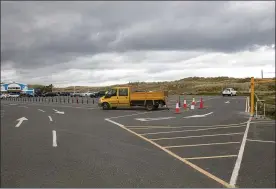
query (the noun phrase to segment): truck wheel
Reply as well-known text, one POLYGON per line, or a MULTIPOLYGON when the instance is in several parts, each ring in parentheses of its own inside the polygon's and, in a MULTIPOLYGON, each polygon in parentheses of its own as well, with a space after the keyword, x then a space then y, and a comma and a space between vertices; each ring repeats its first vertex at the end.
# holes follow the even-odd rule
POLYGON ((103 102, 102 108, 103 106, 103 110, 108 110, 110 108, 109 104, 105 102, 104 104, 103 102))
POLYGON ((152 111, 154 108, 153 104, 152 103, 148 103, 147 105, 146 103, 146 108, 148 111, 152 111))

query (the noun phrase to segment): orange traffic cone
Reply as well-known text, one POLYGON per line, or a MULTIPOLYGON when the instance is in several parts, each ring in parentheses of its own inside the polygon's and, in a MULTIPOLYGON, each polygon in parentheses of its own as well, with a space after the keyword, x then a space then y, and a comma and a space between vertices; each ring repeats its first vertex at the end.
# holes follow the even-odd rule
POLYGON ((180 109, 179 104, 177 101, 176 106, 175 113, 180 113, 180 109))
POLYGON ((195 107, 195 100, 194 97, 192 101, 191 108, 189 109, 194 109, 195 107))
POLYGON ((202 97, 200 101, 200 105, 199 109, 203 109, 203 101, 202 97))
POLYGON ((183 103, 183 108, 186 109, 187 109, 187 104, 185 99, 183 103))

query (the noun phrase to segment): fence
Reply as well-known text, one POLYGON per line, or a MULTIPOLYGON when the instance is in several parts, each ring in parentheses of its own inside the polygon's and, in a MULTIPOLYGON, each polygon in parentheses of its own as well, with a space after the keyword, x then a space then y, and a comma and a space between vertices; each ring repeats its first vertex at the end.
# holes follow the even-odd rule
POLYGON ((255 116, 258 117, 264 117, 262 118, 269 117, 275 119, 275 104, 270 104, 266 103, 266 101, 262 99, 261 100, 255 92, 254 98, 255 96, 254 102, 255 100, 255 116))
POLYGON ((57 96, 55 97, 22 97, 12 98, 14 97, 3 98, 0 100, 19 102, 34 102, 43 103, 47 103, 72 104, 97 104, 98 102, 98 98, 82 97, 75 97, 61 96, 57 96))

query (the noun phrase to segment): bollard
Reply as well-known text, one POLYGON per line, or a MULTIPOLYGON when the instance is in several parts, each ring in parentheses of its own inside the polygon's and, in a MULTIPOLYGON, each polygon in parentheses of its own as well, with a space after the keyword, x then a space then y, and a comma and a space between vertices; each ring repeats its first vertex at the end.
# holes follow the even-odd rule
POLYGON ((74 99, 73 101, 74 97, 72 97, 72 103, 74 103, 74 99))
POLYGON ((64 105, 65 103, 65 96, 63 99, 64 105))
POLYGON ((87 99, 87 105, 88 103, 88 97, 87 99))
POLYGON ((82 99, 82 105, 83 103, 83 97, 82 99))
POLYGON ((68 98, 68 105, 69 103, 69 96, 68 98))
POLYGON ((78 103, 78 97, 76 97, 77 105, 78 103))
POLYGON ((52 98, 52 103, 53 101, 53 96, 52 98))
POLYGON ((93 105, 94 103, 94 97, 93 99, 93 105))

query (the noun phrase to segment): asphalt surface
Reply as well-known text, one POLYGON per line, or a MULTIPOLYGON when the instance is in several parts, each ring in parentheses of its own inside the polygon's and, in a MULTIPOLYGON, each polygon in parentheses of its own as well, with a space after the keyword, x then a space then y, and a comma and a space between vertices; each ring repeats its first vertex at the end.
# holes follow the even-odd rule
MULTIPOLYGON (((189 105, 193 101, 191 96, 181 97, 181 106, 179 115, 175 113, 177 96, 169 97, 169 110, 165 108, 156 111, 148 112, 141 108, 113 110, 103 111, 97 107, 97 99, 89 99, 88 103, 83 103, 55 101, 34 101, 30 100, 22 101, 1 100, 1 187, 8 187, 147 187, 228 187, 238 169, 238 174, 235 183, 235 187, 275 187, 275 122, 267 119, 252 119, 248 126, 249 115, 245 111, 245 97, 223 97, 217 96, 203 97, 204 109, 199 109, 199 102, 197 102, 194 110, 182 108, 184 97, 189 105), (28 118, 17 127, 18 119, 23 117, 28 118), (242 159, 240 166, 236 166, 237 160, 241 155, 242 159), (243 145, 245 150, 241 150, 243 145)), ((200 100, 199 97, 195 97, 195 102, 200 100)))

